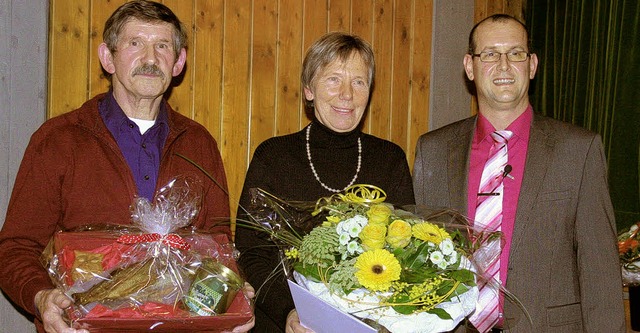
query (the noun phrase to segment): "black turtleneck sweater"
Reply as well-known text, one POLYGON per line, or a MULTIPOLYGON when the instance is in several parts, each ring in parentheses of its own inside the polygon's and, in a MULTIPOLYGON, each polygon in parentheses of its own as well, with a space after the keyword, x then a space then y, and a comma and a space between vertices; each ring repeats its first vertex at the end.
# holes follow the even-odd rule
MULTIPOLYGON (((387 193, 387 202, 399 205, 414 204, 412 180, 404 151, 397 144, 355 130, 347 133, 336 133, 315 120, 311 125, 310 138, 310 148, 313 164, 320 179, 325 185, 334 189, 343 189, 350 183, 356 173, 358 156, 358 138, 362 138, 361 170, 354 184, 368 184, 378 186, 387 193)), ((249 192, 250 188, 261 188, 283 200, 306 201, 314 202, 320 198, 335 194, 322 187, 313 174, 307 157, 306 128, 299 132, 266 140, 255 151, 247 173, 240 201, 242 207, 251 210, 249 192)), ((283 333, 287 315, 295 307, 281 269, 278 274, 266 283, 268 277, 278 265, 279 258, 277 249, 260 233, 238 226, 236 230, 236 244, 241 253, 239 263, 250 283, 257 289, 262 286, 256 300, 256 324, 253 332, 276 332, 279 328, 283 333)), ((241 207, 237 214, 239 219, 247 218, 241 207)))

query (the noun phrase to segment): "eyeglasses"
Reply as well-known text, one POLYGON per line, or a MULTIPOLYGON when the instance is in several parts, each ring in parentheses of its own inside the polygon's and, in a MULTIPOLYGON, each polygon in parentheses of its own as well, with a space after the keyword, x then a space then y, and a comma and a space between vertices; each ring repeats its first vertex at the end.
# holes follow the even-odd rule
POLYGON ((508 60, 511 62, 521 62, 526 60, 530 55, 530 53, 523 51, 511 51, 503 53, 499 52, 491 51, 486 51, 478 54, 470 54, 474 57, 479 57, 482 62, 488 62, 488 63, 500 61, 502 55, 506 55, 508 60))

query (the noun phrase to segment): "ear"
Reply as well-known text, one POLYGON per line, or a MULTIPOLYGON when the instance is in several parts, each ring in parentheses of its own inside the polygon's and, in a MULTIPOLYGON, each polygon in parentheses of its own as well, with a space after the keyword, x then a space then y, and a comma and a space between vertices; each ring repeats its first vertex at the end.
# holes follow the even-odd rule
POLYGON ((113 56, 107 45, 105 43, 101 43, 98 48, 98 53, 99 59, 103 68, 106 72, 110 74, 114 74, 115 72, 115 66, 113 60, 113 56))
POLYGON ((179 75, 182 71, 186 62, 186 49, 182 48, 180 52, 177 60, 173 67, 172 74, 175 77, 179 75))
POLYGON ((311 101, 313 101, 314 98, 314 94, 312 90, 308 87, 304 87, 304 92, 306 100, 311 101))
POLYGON ((530 55, 530 59, 529 63, 530 69, 529 78, 532 79, 534 78, 537 71, 538 61, 537 56, 534 52, 530 55))
POLYGON ((472 82, 474 78, 473 69, 473 56, 469 54, 465 54, 463 61, 463 65, 468 79, 472 82))

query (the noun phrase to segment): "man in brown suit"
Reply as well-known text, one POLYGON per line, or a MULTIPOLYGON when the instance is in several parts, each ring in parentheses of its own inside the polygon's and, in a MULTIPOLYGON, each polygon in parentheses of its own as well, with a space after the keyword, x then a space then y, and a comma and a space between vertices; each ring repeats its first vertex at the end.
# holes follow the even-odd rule
MULTIPOLYGON (((572 125, 534 114, 528 98, 529 81, 535 76, 538 60, 536 55, 529 52, 528 33, 525 26, 515 18, 505 15, 495 15, 478 23, 470 33, 469 52, 464 58, 464 67, 468 78, 475 83, 480 114, 423 135, 418 141, 414 170, 414 184, 416 203, 433 207, 452 207, 474 219, 480 179, 491 146, 489 133, 509 129, 513 134, 508 143, 508 163, 502 175, 504 186, 502 210, 503 253, 500 258, 500 282, 522 302, 529 315, 530 321, 522 309, 500 296, 500 318, 489 332, 625 332, 622 287, 616 245, 615 222, 608 190, 605 155, 599 135, 572 125)), ((466 320, 455 332, 474 331, 473 325, 466 320)))

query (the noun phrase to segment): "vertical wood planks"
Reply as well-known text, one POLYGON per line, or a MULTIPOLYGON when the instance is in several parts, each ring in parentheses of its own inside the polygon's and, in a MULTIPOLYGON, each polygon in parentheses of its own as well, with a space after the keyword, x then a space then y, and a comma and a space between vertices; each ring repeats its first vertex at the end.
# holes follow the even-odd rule
POLYGON ((224 1, 220 0, 213 1, 197 1, 194 8, 195 14, 195 28, 188 52, 192 53, 195 59, 192 64, 187 63, 187 69, 192 68, 194 81, 193 87, 194 109, 194 119, 207 128, 212 135, 218 142, 219 148, 222 137, 221 125, 222 97, 223 46, 224 12, 224 1))
POLYGON ((282 135, 295 132, 307 123, 303 113, 300 77, 303 53, 304 23, 303 19, 306 2, 298 0, 279 0, 277 48, 276 93, 276 104, 275 115, 276 127, 273 135, 282 135))
MULTIPOLYGON (((412 26, 413 28, 412 62, 411 67, 409 101, 409 115, 408 124, 409 128, 405 151, 410 161, 414 161, 416 140, 421 134, 427 132, 429 124, 429 108, 431 61, 431 54, 432 44, 431 39, 432 15, 421 15, 418 13, 426 13, 431 11, 433 7, 432 0, 426 0, 415 2, 415 15, 412 26)), ((409 167, 413 168, 412 162, 409 167)))
POLYGON ((387 133, 387 138, 401 146, 406 151, 407 147, 408 115, 409 106, 410 72, 411 64, 414 60, 411 56, 411 44, 414 33, 412 25, 414 5, 414 2, 402 1, 396 0, 394 20, 392 67, 394 69, 392 79, 392 91, 391 98, 392 108, 389 112, 390 116, 387 133))
POLYGON ((89 12, 90 4, 89 0, 76 0, 72 1, 60 0, 53 0, 51 4, 52 19, 50 25, 49 56, 51 60, 49 64, 48 101, 48 116, 52 117, 72 110, 83 104, 88 97, 89 57, 89 12))
POLYGON ((374 6, 374 37, 371 41, 376 57, 376 78, 374 91, 371 98, 371 102, 369 110, 370 124, 370 134, 386 139, 391 137, 389 132, 391 117, 393 89, 393 78, 397 69, 393 67, 394 41, 394 0, 376 0, 374 6))
POLYGON ((248 149, 248 141, 249 113, 249 100, 247 88, 251 86, 250 69, 251 50, 252 6, 247 6, 244 1, 234 1, 230 0, 225 2, 225 10, 224 15, 225 19, 223 54, 223 76, 222 83, 223 87, 222 104, 222 138, 219 142, 223 159, 227 173, 231 207, 232 211, 236 210, 241 189, 244 179, 244 172, 239 172, 247 169, 247 163, 246 154, 237 154, 248 149))
POLYGON ((337 31, 350 32, 351 22, 351 15, 352 1, 346 0, 329 0, 328 3, 328 32, 337 31))
MULTIPOLYGON (((276 105, 277 83, 279 78, 277 74, 278 52, 278 2, 267 0, 254 0, 253 15, 254 26, 252 30, 253 50, 251 57, 251 75, 252 79, 250 96, 251 102, 250 112, 249 135, 249 150, 245 158, 249 161, 256 147, 263 141, 275 135, 276 131, 276 105)), ((287 105, 290 113, 291 108, 287 105)))

